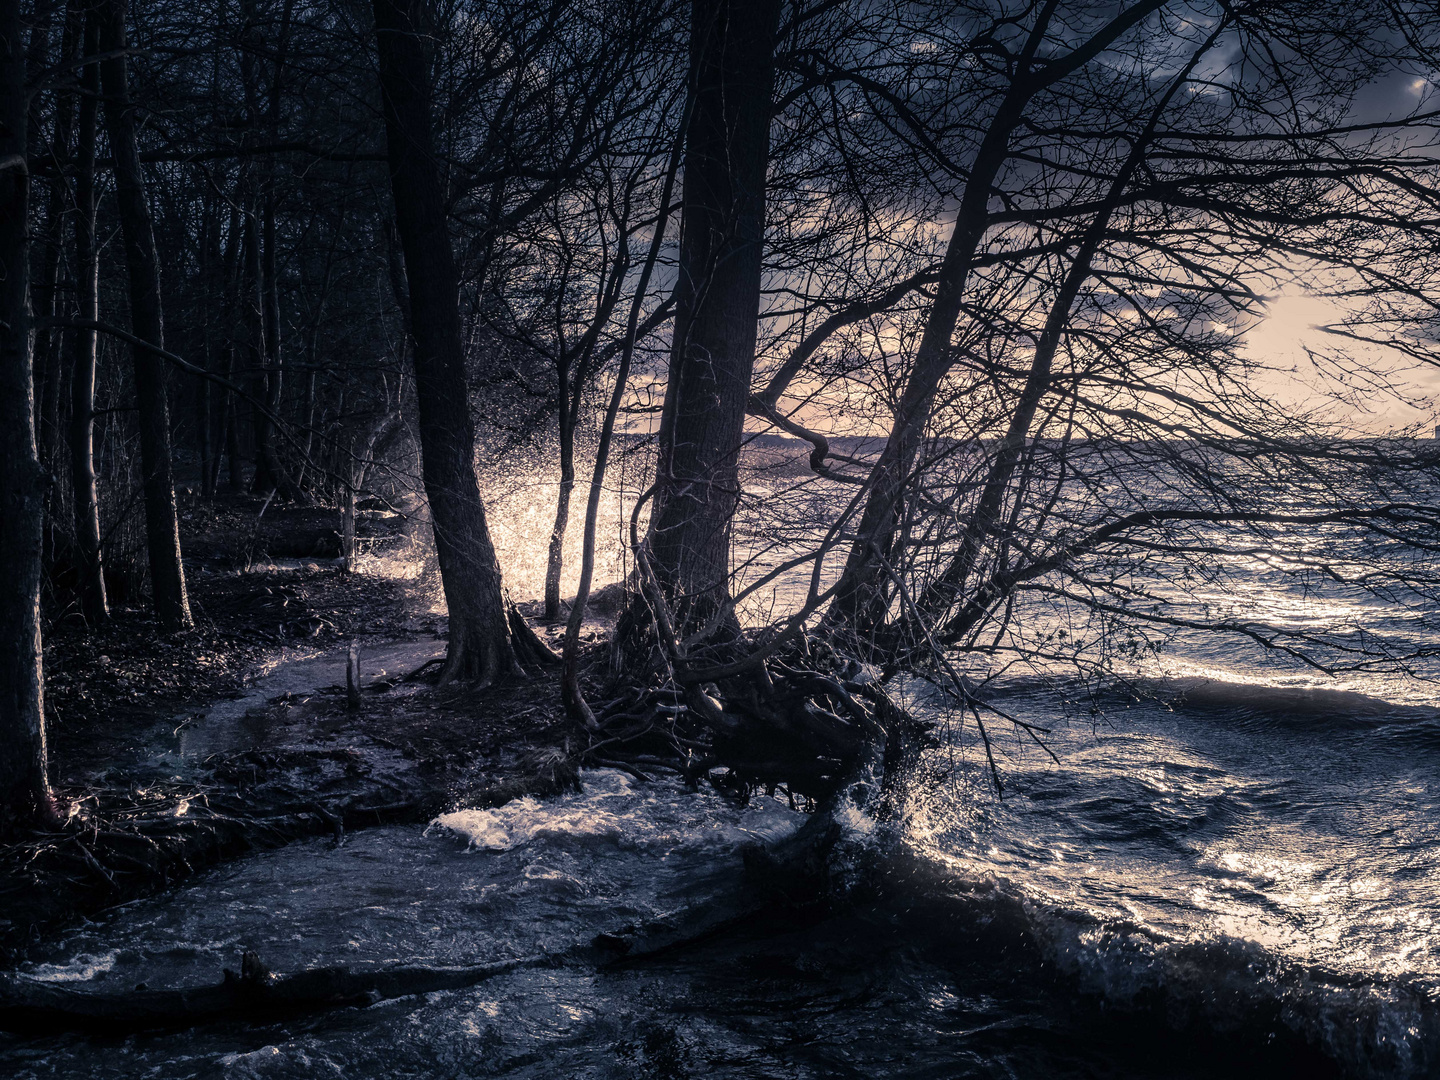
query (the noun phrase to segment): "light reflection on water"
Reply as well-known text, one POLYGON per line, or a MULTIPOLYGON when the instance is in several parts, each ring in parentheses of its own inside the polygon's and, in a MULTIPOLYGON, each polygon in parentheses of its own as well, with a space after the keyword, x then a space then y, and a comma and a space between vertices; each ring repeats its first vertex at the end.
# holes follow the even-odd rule
MULTIPOLYGON (((929 763, 944 779, 912 801, 907 836, 924 858, 967 881, 989 881, 1027 907, 1055 956, 1087 985, 1118 999, 1192 979, 1195 995, 1224 984, 1226 964, 1252 968, 1255 994, 1286 996, 1294 1023, 1356 1071, 1401 1076, 1434 1059, 1437 1019, 1428 999, 1440 994, 1440 792, 1433 781, 1440 756, 1440 714, 1430 678, 1440 672, 1434 659, 1415 659, 1409 671, 1374 668, 1329 675, 1277 657, 1237 637, 1182 630, 1168 634, 1164 649, 1108 659, 1109 670, 1137 681, 1136 696, 1073 685, 1066 665, 1035 662, 986 687, 1000 705, 1024 720, 1057 729, 1049 741, 1061 764, 993 721, 1008 799, 996 805, 973 727, 956 723, 929 763)), ((1152 560, 1135 583, 1186 617, 1230 618, 1286 632, 1364 633, 1368 644, 1402 654, 1437 644, 1429 616, 1310 573, 1319 562, 1346 573, 1344 538, 1276 532, 1273 552, 1218 554, 1203 581, 1172 562, 1152 560)), ((753 580, 818 536, 818 528, 784 538, 754 528, 739 535, 740 582, 753 580)), ((1096 632, 1076 610, 1021 599, 1016 632, 1031 642, 1053 640, 1060 629, 1077 642, 1096 632)), ((741 608, 751 625, 794 611, 811 583, 809 565, 782 576, 741 608)), ((966 669, 983 679, 988 661, 981 658, 966 669)))
MULTIPOLYGON (((986 687, 1009 713, 1047 727, 1060 765, 998 721, 991 726, 1007 797, 997 801, 973 725, 957 723, 918 679, 897 687, 912 708, 947 722, 905 807, 901 851, 876 887, 818 924, 751 927, 648 968, 602 976, 581 964, 513 974, 479 988, 297 1025, 206 1031, 103 1049, 73 1038, 0 1046, 0 1060, 23 1076, 322 1076, 798 1076, 1176 1077, 1226 1074, 1174 1052, 1153 1066, 1122 1055, 1163 1017, 1251 1049, 1292 1033, 1359 1076, 1433 1075, 1440 1057, 1440 713, 1425 682, 1367 670, 1334 677, 1282 664, 1213 636, 1180 632, 1160 651, 1112 660, 1111 668, 1139 680, 1132 693, 1076 684, 1062 665, 1034 664, 986 687), (1125 1008, 1153 1010, 1130 1023, 1125 1008)), ((600 930, 705 903, 739 882, 738 845, 795 827, 782 803, 739 810, 712 793, 636 787, 620 775, 592 773, 586 794, 448 814, 429 830, 372 829, 335 848, 317 841, 245 860, 64 936, 35 958, 32 977, 90 983, 206 981, 242 947, 257 947, 278 968, 337 963, 465 963, 567 948, 600 930)), ((1293 557, 1218 556, 1215 578, 1201 582, 1154 562, 1145 585, 1190 610, 1226 611, 1292 630, 1351 624, 1403 650, 1434 633, 1420 613, 1386 611, 1363 593, 1295 578, 1293 557)), ((519 599, 540 595, 556 481, 530 473, 491 495, 491 519, 507 580, 519 599)), ((794 553, 815 531, 768 532, 742 522, 737 560, 747 582, 794 553)), ((598 586, 629 568, 620 535, 639 473, 605 496, 598 586)), ((1083 639, 1090 631, 1073 611, 1026 601, 1015 620, 1026 640, 1083 639)), ((741 610, 751 624, 791 611, 809 586, 809 567, 784 575, 741 610)), ((583 485, 572 510, 563 594, 574 591, 583 485)), ((854 846, 873 855, 874 824, 847 817, 854 846)), ((1326 550, 1311 536, 1296 551, 1326 550)))

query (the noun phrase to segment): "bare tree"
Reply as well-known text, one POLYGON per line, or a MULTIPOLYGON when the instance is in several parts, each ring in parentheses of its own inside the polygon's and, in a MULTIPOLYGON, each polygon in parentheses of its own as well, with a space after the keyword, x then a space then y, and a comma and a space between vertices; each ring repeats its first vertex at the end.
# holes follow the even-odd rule
POLYGON ((35 434, 33 358, 28 289, 29 270, 26 66, 18 3, 0 9, 0 177, 0 411, 0 554, 8 571, 0 592, 0 762, 0 810, 7 823, 54 820, 56 812, 48 781, 44 718, 40 615, 41 557, 46 479, 39 463, 35 434))
MULTIPOLYGON (((164 349, 158 254, 135 133, 135 120, 129 96, 124 0, 106 0, 101 9, 100 50, 108 56, 100 65, 105 99, 105 115, 115 172, 117 197, 128 265, 132 330, 135 336, 154 348, 164 349)), ((154 607, 162 625, 171 630, 190 626, 192 622, 181 556, 171 446, 170 418, 164 362, 150 349, 138 344, 132 348, 134 377, 140 429, 148 556, 154 607)))
MULTIPOLYGON (((97 358, 97 337, 95 329, 81 327, 70 330, 71 396, 70 456, 81 611, 94 624, 108 615, 102 552, 94 445, 94 413, 97 358)), ((95 168, 100 81, 98 64, 90 63, 83 68, 77 128, 74 192, 75 213, 74 236, 77 316, 81 322, 98 322, 98 260, 96 248, 96 197, 95 168)), ((96 9, 87 4, 83 34, 83 56, 89 58, 98 54, 98 23, 96 9)))
MULTIPOLYGON (((374 0, 380 76, 397 226, 404 253, 409 292, 423 473, 450 621, 449 647, 442 680, 465 678, 485 684, 506 674, 523 674, 502 589, 502 580, 477 483, 474 462, 474 430, 470 412, 458 300, 459 282, 451 247, 432 129, 432 89, 423 38, 431 24, 424 0, 374 0)), ((528 659, 538 658, 539 643, 531 636, 520 640, 528 659)))
POLYGON ((738 459, 754 361, 762 271, 762 250, 775 42, 780 6, 777 1, 757 6, 718 0, 697 0, 692 5, 690 56, 693 101, 687 124, 680 249, 670 369, 658 437, 660 447, 648 541, 658 576, 672 599, 680 601, 683 626, 696 629, 726 609, 732 522, 738 494, 738 459))

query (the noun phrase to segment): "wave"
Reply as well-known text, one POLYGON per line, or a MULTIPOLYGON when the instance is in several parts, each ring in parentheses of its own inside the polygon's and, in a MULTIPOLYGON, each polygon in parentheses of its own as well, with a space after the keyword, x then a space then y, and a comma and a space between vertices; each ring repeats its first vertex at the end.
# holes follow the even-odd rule
MULTIPOLYGON (((1105 1042, 1117 1039, 1173 1044, 1180 1039, 1260 1066, 1260 1059, 1285 1061, 1287 1075, 1387 1078, 1435 1075, 1440 1067, 1440 984, 1419 975, 1360 974, 1296 960, 1255 941, 1222 934, 1188 937, 1172 936, 1138 921, 1107 917, 1080 906, 1055 902, 1001 876, 965 872, 928 852, 913 851, 888 863, 889 904, 899 906, 920 934, 963 943, 967 957, 1002 957, 1009 972, 1051 989, 1051 1008, 1065 1014, 1078 1031, 1105 1042)), ((943 954, 943 945, 921 949, 930 958, 943 954)))
POLYGON ((551 847, 580 849, 599 846, 664 853, 675 851, 707 851, 720 854, 759 840, 776 841, 793 832, 805 818, 800 812, 783 809, 772 800, 759 800, 743 809, 732 806, 710 793, 696 796, 696 806, 676 810, 676 803, 636 784, 630 777, 613 769, 589 769, 581 771, 581 790, 543 801, 527 796, 492 809, 459 809, 438 816, 430 826, 463 837, 469 850, 502 852, 541 842, 551 847))
POLYGON ((987 686, 986 696, 997 701, 1036 699, 1051 711, 1064 699, 1107 712, 1149 706, 1180 713, 1221 714, 1249 718, 1268 716, 1281 720, 1351 723, 1361 727, 1385 723, 1433 724, 1440 720, 1440 706, 1397 699, 1361 690, 1290 681, 1266 680, 1229 672, 1122 676, 1104 685, 1033 675, 1014 676, 987 686))
POLYGON ((1279 685, 1216 679, 1190 676, 1150 681, 1156 699, 1188 711, 1219 710, 1370 723, 1378 721, 1429 722, 1440 720, 1440 709, 1429 706, 1396 702, 1358 691, 1315 686, 1279 685))

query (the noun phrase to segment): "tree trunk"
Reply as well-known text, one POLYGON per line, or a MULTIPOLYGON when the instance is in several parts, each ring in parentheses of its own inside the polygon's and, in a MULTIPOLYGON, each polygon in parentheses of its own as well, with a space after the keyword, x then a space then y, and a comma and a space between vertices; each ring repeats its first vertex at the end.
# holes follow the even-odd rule
MULTIPOLYGON (((278 262, 273 183, 273 176, 267 176, 263 207, 261 236, 263 257, 260 269, 260 287, 265 403, 268 412, 277 418, 280 414, 283 390, 278 273, 278 262)), ((258 425, 257 477, 261 468, 277 491, 285 498, 293 502, 304 501, 303 493, 284 468, 276 449, 277 433, 275 423, 263 417, 258 425)))
POLYGON ((1025 98, 1017 88, 1003 101, 977 153, 941 268, 940 279, 912 369, 902 392, 887 442, 869 477, 870 490, 859 528, 826 620, 833 626, 845 626, 865 637, 884 621, 889 603, 885 568, 892 556, 905 493, 941 381, 954 363, 951 347, 973 259, 989 220, 988 204, 992 184, 1008 154, 1009 136, 1019 121, 1025 98))
MULTIPOLYGON (((224 435, 225 445, 225 458, 228 466, 227 477, 227 488, 233 495, 245 491, 244 466, 244 457, 241 445, 239 423, 240 423, 238 402, 234 394, 227 391, 225 403, 224 435)), ((233 377, 233 355, 227 370, 227 377, 233 377)))
MULTIPOLYGON (((246 194, 244 223, 242 229, 242 268, 240 280, 240 323, 244 328, 250 374, 249 392, 253 400, 269 403, 268 354, 265 330, 263 268, 260 234, 258 196, 252 191, 246 194)), ((254 471, 252 479, 252 491, 262 494, 274 491, 277 487, 265 448, 271 441, 270 421, 266 415, 252 404, 249 408, 254 442, 254 471)))
MULTIPOLYGON (((228 240, 225 264, 224 310, 229 328, 226 336, 224 350, 226 379, 232 383, 236 380, 235 361, 236 345, 233 327, 243 322, 240 313, 242 308, 244 231, 239 200, 232 198, 227 236, 228 240)), ((234 393, 227 389, 223 398, 214 469, 217 487, 222 457, 228 462, 227 487, 231 493, 244 491, 243 461, 239 430, 239 403, 234 393)))
POLYGON ((655 501, 649 535, 654 565, 666 589, 685 602, 688 622, 707 617, 728 600, 727 586, 732 522, 739 494, 738 459, 753 365, 760 295, 774 39, 780 6, 779 1, 693 0, 690 61, 694 99, 687 132, 679 273, 673 345, 661 423, 655 501))
MULTIPOLYGON (((103 568, 94 449, 94 399, 97 363, 97 335, 95 330, 77 328, 70 332, 72 408, 70 440, 79 595, 82 612, 92 625, 108 616, 103 568)), ((79 321, 98 321, 98 265, 95 234, 96 207, 95 172, 99 78, 98 65, 90 64, 81 71, 82 95, 79 108, 76 159, 75 204, 76 297, 79 321)), ((98 22, 94 10, 87 11, 84 33, 84 55, 88 57, 98 53, 98 22)))
POLYGON ((0 815, 9 820, 32 821, 56 816, 47 777, 40 615, 39 607, 45 483, 35 438, 33 360, 28 291, 29 271, 25 67, 18 3, 0 4, 0 564, 6 568, 0 594, 0 815))
POLYGON ((443 681, 462 677, 486 683, 506 673, 524 674, 511 640, 499 569, 475 475, 473 426, 468 401, 458 295, 458 277, 448 234, 443 193, 433 145, 429 67, 423 44, 428 12, 422 0, 373 0, 381 87, 397 227, 408 278, 422 468, 449 617, 450 635, 443 681))
MULTIPOLYGON (((60 470, 63 440, 60 428, 60 403, 63 379, 60 329, 48 327, 34 332, 33 347, 37 400, 37 442, 41 463, 52 479, 50 497, 53 503, 60 495, 52 483, 60 470)), ((49 183, 43 223, 41 227, 38 275, 30 287, 32 309, 48 324, 58 313, 58 287, 62 228, 67 192, 62 178, 57 174, 49 183)), ((27 139, 33 160, 44 155, 54 162, 68 155, 74 116, 74 94, 54 90, 48 94, 36 93, 31 102, 27 139), (47 98, 53 107, 52 148, 47 154, 43 140, 43 122, 47 98)), ((31 82, 39 81, 51 60, 48 46, 49 26, 54 14, 38 4, 31 45, 31 82)), ((62 63, 74 60, 77 41, 72 10, 64 20, 59 58, 62 63)), ((56 551, 54 515, 47 513, 45 553, 52 566, 56 551)))
POLYGON ((560 579, 563 566, 563 550, 573 489, 575 484, 574 443, 576 419, 570 406, 569 369, 562 356, 557 371, 558 393, 558 427, 561 473, 555 520, 549 544, 544 589, 544 620, 550 623, 558 621, 560 614, 560 579))
MULTIPOLYGON (((206 372, 213 370, 215 349, 215 321, 212 316, 217 304, 217 282, 223 257, 220 244, 219 208, 212 192, 207 190, 203 203, 199 271, 205 308, 201 330, 203 347, 200 362, 206 372)), ((195 443, 200 471, 200 490, 202 498, 209 500, 214 494, 212 460, 214 441, 212 429, 214 411, 210 379, 197 375, 194 383, 195 427, 195 443)))
POLYGON ((1164 0, 1140 0, 1117 13, 1110 22, 1061 58, 1051 58, 1038 73, 1034 68, 1057 8, 1053 2, 1042 5, 1021 49, 1008 88, 989 123, 971 166, 914 364, 902 391, 887 442, 868 479, 870 493, 826 622, 833 628, 846 627, 860 640, 870 637, 886 618, 890 602, 887 568, 897 547, 898 529, 917 454, 932 414, 939 386, 955 362, 952 344, 974 258, 989 223, 989 207, 996 178, 1009 155, 1009 142, 1032 96, 1043 87, 1088 63, 1097 42, 1111 41, 1164 4, 1164 0))
MULTIPOLYGON (((101 28, 101 52, 113 54, 101 64, 106 123, 114 164, 117 200, 128 267, 132 330, 136 336, 162 349, 164 345, 159 273, 154 234, 137 146, 134 118, 129 104, 124 0, 103 0, 101 28)), ((132 351, 140 437, 148 554, 155 613, 166 630, 176 630, 192 625, 181 557, 174 487, 169 416, 163 361, 150 350, 136 347, 132 351)))

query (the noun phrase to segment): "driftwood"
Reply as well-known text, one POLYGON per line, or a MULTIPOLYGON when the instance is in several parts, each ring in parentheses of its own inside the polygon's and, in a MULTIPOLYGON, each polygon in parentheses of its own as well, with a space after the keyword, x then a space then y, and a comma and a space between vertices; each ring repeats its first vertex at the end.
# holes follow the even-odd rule
POLYGON ((222 981, 215 985, 183 989, 136 989, 121 993, 103 994, 47 984, 29 984, 12 979, 0 986, 0 1029, 29 1036, 64 1031, 112 1035, 155 1030, 172 1030, 225 1020, 271 1021, 344 1007, 363 1007, 386 999, 470 987, 508 971, 550 962, 547 957, 525 958, 475 966, 453 967, 400 967, 357 972, 343 966, 314 969, 287 975, 272 974, 252 951, 243 955, 240 974, 224 969, 222 981))
POLYGON ((825 803, 794 835, 771 844, 750 844, 742 850, 743 875, 728 867, 716 868, 717 877, 727 882, 707 904, 599 935, 592 940, 593 960, 602 968, 628 967, 701 944, 778 912, 823 911, 834 895, 831 877, 832 854, 844 832, 835 819, 832 802, 825 803))

